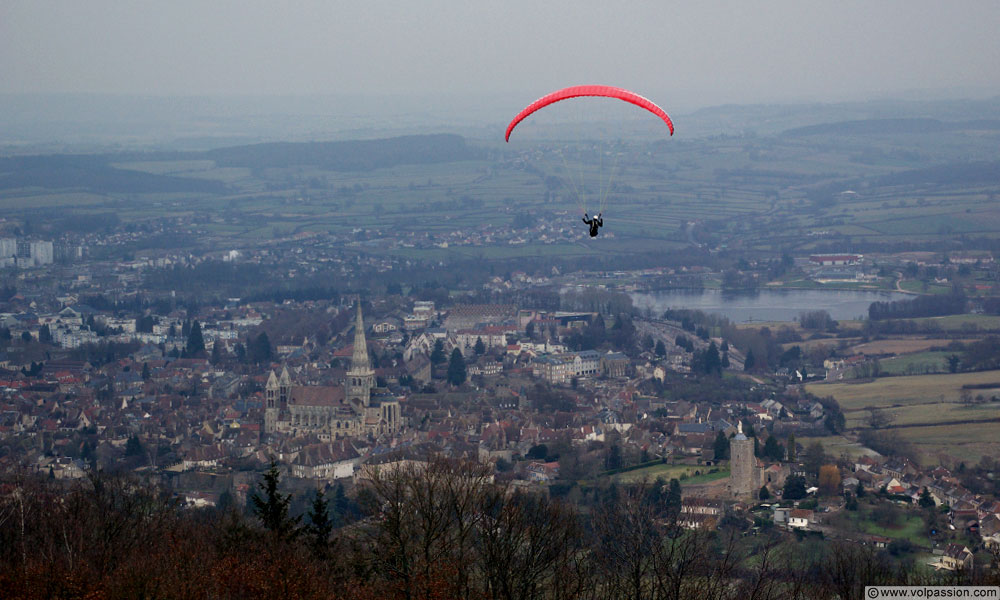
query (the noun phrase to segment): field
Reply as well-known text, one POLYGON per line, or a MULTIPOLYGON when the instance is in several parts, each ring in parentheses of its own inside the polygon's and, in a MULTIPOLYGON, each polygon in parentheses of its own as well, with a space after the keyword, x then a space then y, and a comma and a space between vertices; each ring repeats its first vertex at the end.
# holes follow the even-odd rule
POLYGON ((830 395, 837 399, 844 411, 848 428, 865 428, 869 426, 869 407, 881 408, 891 420, 891 427, 904 439, 910 441, 925 459, 933 462, 944 456, 967 460, 976 460, 984 454, 1000 455, 1000 403, 989 400, 994 396, 1000 397, 1000 370, 971 373, 944 374, 880 378, 870 382, 853 384, 810 384, 806 387, 813 393, 823 396, 830 395), (993 388, 967 390, 970 402, 962 402, 962 386, 996 384, 993 388), (982 396, 983 402, 975 402, 976 396, 982 396))
POLYGON ((804 447, 808 447, 815 442, 819 443, 827 454, 834 457, 846 456, 853 460, 866 455, 870 456, 877 455, 877 453, 863 446, 859 443, 848 439, 841 435, 836 436, 814 437, 800 437, 796 438, 796 443, 804 447))
POLYGON ((942 373, 947 371, 947 357, 955 353, 946 351, 929 351, 925 352, 917 352, 880 360, 881 372, 891 375, 908 375, 942 373))
MULTIPOLYGON (((921 339, 913 338, 904 338, 902 339, 888 339, 869 342, 854 346, 849 350, 854 353, 863 353, 869 355, 894 354, 902 354, 922 352, 934 347, 946 347, 955 340, 944 338, 921 339)), ((956 340, 965 343, 972 340, 956 340)))
POLYGON ((894 539, 905 539, 920 547, 928 546, 929 541, 925 531, 925 526, 923 520, 919 514, 903 509, 901 516, 896 524, 891 526, 880 525, 871 520, 868 506, 857 512, 843 511, 834 519, 855 530, 870 535, 886 537, 894 539))
POLYGON ((1000 382, 1000 371, 985 371, 981 372, 910 376, 881 378, 865 383, 816 383, 806 385, 807 390, 819 396, 833 396, 838 401, 845 412, 864 409, 871 406, 880 407, 947 402, 958 402, 962 385, 977 385, 1000 382))
POLYGON ((661 464, 625 472, 614 476, 616 480, 627 483, 637 482, 645 479, 651 482, 660 477, 668 481, 675 478, 681 480, 682 486, 709 482, 729 476, 729 470, 724 468, 715 473, 706 473, 711 467, 692 465, 677 465, 661 464))

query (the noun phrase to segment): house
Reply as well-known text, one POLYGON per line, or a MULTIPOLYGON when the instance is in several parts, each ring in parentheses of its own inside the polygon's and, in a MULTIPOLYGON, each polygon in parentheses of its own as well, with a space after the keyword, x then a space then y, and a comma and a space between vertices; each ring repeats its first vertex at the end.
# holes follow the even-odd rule
POLYGON ((697 497, 689 497, 682 500, 681 509, 678 524, 687 529, 713 529, 723 515, 724 507, 721 501, 697 497))
POLYGON ((321 444, 316 444, 303 447, 292 462, 291 470, 293 477, 333 480, 352 477, 360 456, 353 446, 344 439, 335 443, 321 444))
POLYGON ((788 519, 788 529, 802 529, 804 530, 809 528, 810 523, 814 521, 814 511, 805 509, 794 509, 789 512, 788 519))
POLYGON ((929 564, 937 570, 948 570, 953 571, 961 569, 967 569, 971 567, 973 563, 973 553, 966 546, 958 544, 949 544, 943 553, 936 562, 929 564))

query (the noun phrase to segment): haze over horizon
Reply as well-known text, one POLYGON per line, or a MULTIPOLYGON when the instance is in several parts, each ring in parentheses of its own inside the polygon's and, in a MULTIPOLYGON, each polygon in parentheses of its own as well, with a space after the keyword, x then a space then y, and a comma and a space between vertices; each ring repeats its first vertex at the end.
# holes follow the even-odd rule
MULTIPOLYGON (((114 143, 129 137, 163 140, 205 136, 257 139, 333 137, 453 126, 490 133, 526 102, 559 87, 583 83, 605 83, 629 88, 654 99, 674 115, 720 105, 827 103, 879 100, 932 100, 1000 96, 1000 42, 995 35, 1000 3, 974 0, 944 12, 932 1, 806 5, 789 0, 768 3, 765 8, 734 2, 703 4, 637 2, 618 7, 591 0, 462 5, 443 1, 368 3, 302 1, 291 7, 260 2, 121 3, 105 0, 82 3, 41 3, 12 0, 0 8, 0 145, 21 145, 39 142, 114 143)), ((706 133, 703 127, 688 127, 683 134, 706 133)))
POLYGON ((966 2, 944 12, 936 1, 866 3, 859 0, 822 6, 785 0, 767 3, 767 9, 736 2, 701 4, 640 2, 623 7, 587 0, 532 3, 522 0, 493 5, 460 5, 452 2, 400 3, 298 2, 294 6, 226 1, 126 4, 105 0, 82 3, 6 2, 0 10, 0 93, 88 93, 168 96, 361 94, 365 95, 538 94, 566 85, 591 82, 621 85, 685 108, 728 103, 835 101, 893 97, 917 91, 1000 94, 1000 43, 994 31, 1000 20, 1000 4, 986 1, 966 2))

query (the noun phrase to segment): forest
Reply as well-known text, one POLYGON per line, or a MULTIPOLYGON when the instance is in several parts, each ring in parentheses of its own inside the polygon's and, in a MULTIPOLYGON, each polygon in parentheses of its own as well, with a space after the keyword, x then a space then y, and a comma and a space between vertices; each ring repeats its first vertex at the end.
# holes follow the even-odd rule
POLYGON ((273 466, 263 473, 244 510, 232 505, 202 509, 185 508, 158 486, 127 474, 98 474, 68 486, 22 471, 6 471, 0 484, 0 583, 6 598, 262 598, 537 599, 680 598, 736 599, 861 598, 865 585, 997 585, 996 570, 934 574, 872 546, 837 540, 822 543, 807 536, 788 538, 759 517, 729 513, 720 518, 717 530, 684 527, 679 485, 646 482, 595 489, 589 511, 551 498, 539 488, 523 490, 495 478, 492 465, 437 457, 365 468, 351 498, 313 493, 306 514, 292 515, 293 496, 282 492, 280 472, 273 466))

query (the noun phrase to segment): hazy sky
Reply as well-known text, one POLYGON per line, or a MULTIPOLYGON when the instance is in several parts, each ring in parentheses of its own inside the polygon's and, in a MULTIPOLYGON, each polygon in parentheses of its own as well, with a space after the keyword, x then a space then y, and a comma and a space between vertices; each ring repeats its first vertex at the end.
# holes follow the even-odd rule
POLYGON ((1000 2, 994 0, 954 2, 913 0, 723 2, 711 0, 613 2, 609 0, 453 1, 410 0, 341 2, 333 0, 251 1, 0 0, 0 93, 83 92, 171 95, 236 94, 373 94, 522 93, 532 97, 565 85, 584 83, 615 84, 686 105, 883 97, 916 90, 1000 93, 1000 2))

